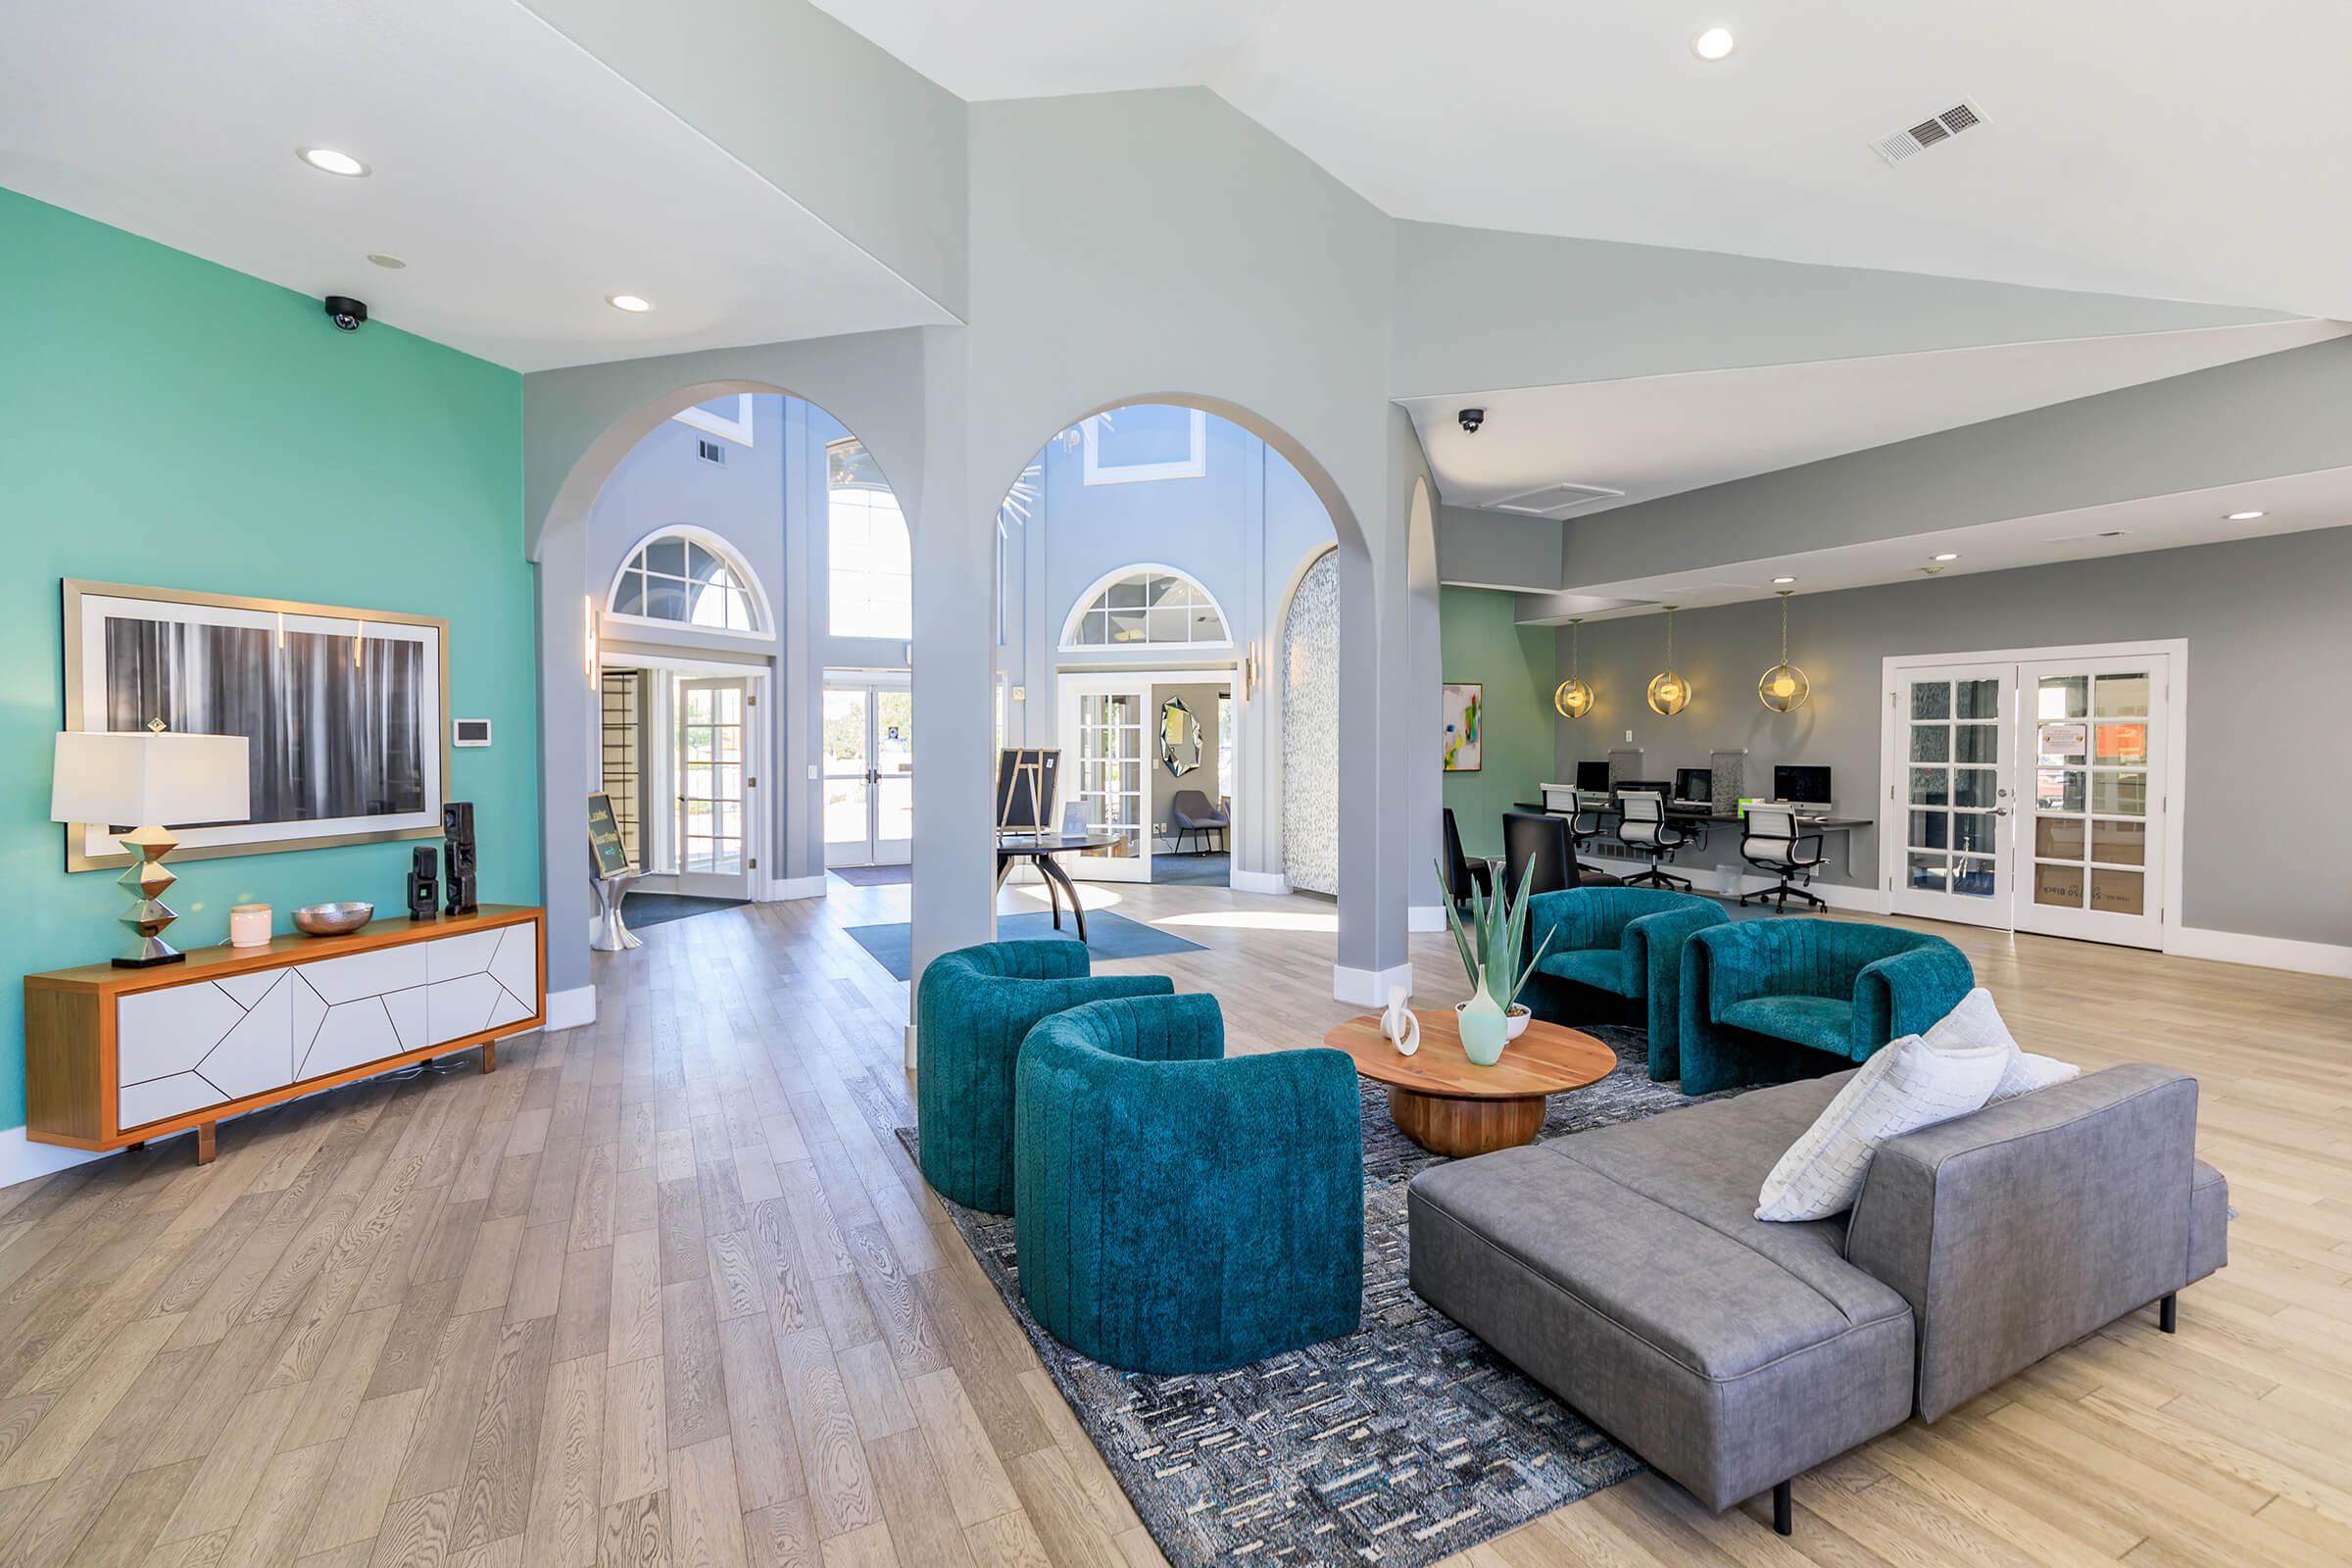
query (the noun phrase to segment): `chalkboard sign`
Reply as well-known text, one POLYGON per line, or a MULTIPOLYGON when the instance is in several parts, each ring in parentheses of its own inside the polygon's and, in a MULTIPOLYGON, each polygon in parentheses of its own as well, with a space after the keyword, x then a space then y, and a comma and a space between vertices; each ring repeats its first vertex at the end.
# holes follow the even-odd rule
POLYGON ((1044 832, 1051 828, 1060 756, 1058 749, 1001 749, 996 788, 997 828, 1001 831, 1044 832))
POLYGON ((588 826, 596 875, 601 881, 621 875, 631 870, 627 850, 616 823, 610 796, 604 793, 593 793, 588 796, 588 826))

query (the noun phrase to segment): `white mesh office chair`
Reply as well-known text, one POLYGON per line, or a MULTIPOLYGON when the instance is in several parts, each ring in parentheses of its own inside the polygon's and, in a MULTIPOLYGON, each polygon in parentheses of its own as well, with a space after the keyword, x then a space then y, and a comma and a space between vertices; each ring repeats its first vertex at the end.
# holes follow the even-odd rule
POLYGON ((1821 834, 1800 832, 1795 811, 1788 807, 1749 806, 1740 847, 1743 859, 1779 879, 1775 887, 1743 895, 1738 902, 1743 906, 1751 900, 1773 901, 1784 913, 1790 896, 1825 910, 1826 903, 1799 884, 1807 882, 1824 858, 1821 834))
POLYGON ((1617 838, 1631 853, 1653 860, 1650 869, 1626 879, 1626 886, 1645 885, 1688 892, 1691 885, 1689 880, 1671 876, 1663 870, 1689 841, 1683 829, 1667 821, 1662 793, 1636 790, 1619 796, 1620 818, 1617 838))

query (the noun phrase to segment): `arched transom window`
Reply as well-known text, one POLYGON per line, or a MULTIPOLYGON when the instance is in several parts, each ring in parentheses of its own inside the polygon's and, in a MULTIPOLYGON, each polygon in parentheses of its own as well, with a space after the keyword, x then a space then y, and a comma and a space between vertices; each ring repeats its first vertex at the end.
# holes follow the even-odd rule
POLYGON ((610 598, 610 610, 615 614, 716 631, 765 633, 761 597, 747 569, 716 538, 697 529, 679 528, 658 534, 644 541, 618 573, 610 598))
POLYGON ((1097 584, 1072 614, 1061 643, 1065 649, 1231 645, 1228 623, 1212 596, 1193 578, 1164 565, 1141 565, 1125 568, 1097 584))

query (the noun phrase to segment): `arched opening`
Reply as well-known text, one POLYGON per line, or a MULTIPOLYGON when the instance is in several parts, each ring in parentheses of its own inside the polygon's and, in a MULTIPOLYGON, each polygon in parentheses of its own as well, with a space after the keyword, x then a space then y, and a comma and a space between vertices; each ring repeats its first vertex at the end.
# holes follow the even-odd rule
POLYGON ((637 880, 623 909, 635 928, 718 906, 823 892, 827 854, 861 864, 910 858, 913 765, 909 688, 911 553, 904 511, 875 452, 823 408, 777 385, 737 383, 658 393, 597 437, 564 477, 540 537, 542 685, 549 757, 544 769, 551 915, 585 838, 589 797, 601 795, 637 880))
MULTIPOLYGON (((1189 400, 1150 400, 1101 409, 1048 440, 1024 466, 997 512, 1000 598, 996 674, 1000 745, 1057 753, 1059 788, 1054 826, 1082 828, 1086 846, 1058 858, 1075 881, 1153 885, 1154 893, 1072 890, 1072 896, 1142 918, 1182 917, 1191 929, 1217 915, 1197 907, 1200 888, 1279 895, 1291 891, 1287 860, 1285 621, 1305 563, 1334 553, 1341 531, 1319 487, 1263 425, 1189 400)), ((1335 638, 1300 657, 1317 661, 1330 735, 1321 808, 1337 812, 1337 567, 1326 566, 1335 638)), ((1054 897, 1042 883, 1016 881, 998 908, 1001 918, 1054 897)), ((1327 908, 1308 918, 1311 929, 1337 929, 1327 908)), ((1325 875, 1315 892, 1336 894, 1337 876, 1325 875)))

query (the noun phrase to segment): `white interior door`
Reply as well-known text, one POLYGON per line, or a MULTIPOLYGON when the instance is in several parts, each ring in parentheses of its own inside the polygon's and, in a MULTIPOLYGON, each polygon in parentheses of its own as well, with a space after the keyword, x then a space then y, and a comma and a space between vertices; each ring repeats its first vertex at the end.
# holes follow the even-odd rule
POLYGON ((826 862, 829 866, 907 863, 911 854, 913 743, 910 690, 893 679, 829 679, 823 693, 823 815, 826 862))
POLYGON ((749 793, 753 786, 749 763, 750 680, 741 677, 681 679, 675 703, 677 892, 699 896, 743 899, 750 898, 749 793))
POLYGON ((1148 764, 1152 686, 1148 678, 1062 677, 1060 728, 1064 750, 1064 799, 1083 805, 1091 827, 1115 838, 1106 849, 1066 855, 1060 862, 1073 878, 1149 883, 1152 869, 1148 764))
POLYGON ((2029 708, 2019 759, 2020 798, 2031 813, 2020 839, 2016 926, 2024 930, 2142 947, 2161 947, 2165 890, 2170 656, 2160 654, 2049 660, 2020 665, 2020 689, 2029 708))
POLYGON ((1914 666, 1897 672, 1886 730, 1889 813, 1902 837, 1890 894, 1893 912, 2007 928, 2012 924, 2013 847, 2016 838, 2012 769, 2018 669, 2014 662, 1914 666))

